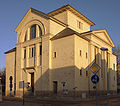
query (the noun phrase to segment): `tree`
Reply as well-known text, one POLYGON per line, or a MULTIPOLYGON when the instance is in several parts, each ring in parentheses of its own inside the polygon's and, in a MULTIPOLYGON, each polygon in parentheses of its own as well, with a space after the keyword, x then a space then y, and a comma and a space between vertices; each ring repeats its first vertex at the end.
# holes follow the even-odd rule
POLYGON ((114 53, 117 57, 117 64, 119 64, 120 62, 120 45, 118 45, 114 47, 113 50, 113 55, 114 53))
POLYGON ((0 75, 1 79, 2 89, 3 95, 5 95, 5 78, 6 68, 1 68, 0 71, 0 75))

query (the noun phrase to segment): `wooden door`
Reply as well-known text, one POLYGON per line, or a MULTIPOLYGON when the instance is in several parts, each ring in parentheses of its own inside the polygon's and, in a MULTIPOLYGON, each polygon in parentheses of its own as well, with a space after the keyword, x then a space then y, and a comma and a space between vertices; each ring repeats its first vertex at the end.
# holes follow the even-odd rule
POLYGON ((57 94, 57 88, 58 84, 57 86, 57 81, 53 81, 53 93, 56 94, 57 94))

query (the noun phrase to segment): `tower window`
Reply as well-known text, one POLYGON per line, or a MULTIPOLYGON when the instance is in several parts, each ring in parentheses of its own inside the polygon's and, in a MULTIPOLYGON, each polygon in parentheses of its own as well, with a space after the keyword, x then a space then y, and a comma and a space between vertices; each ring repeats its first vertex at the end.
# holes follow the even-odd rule
POLYGON ((82 23, 79 21, 77 21, 77 26, 79 29, 83 29, 83 23, 82 23))

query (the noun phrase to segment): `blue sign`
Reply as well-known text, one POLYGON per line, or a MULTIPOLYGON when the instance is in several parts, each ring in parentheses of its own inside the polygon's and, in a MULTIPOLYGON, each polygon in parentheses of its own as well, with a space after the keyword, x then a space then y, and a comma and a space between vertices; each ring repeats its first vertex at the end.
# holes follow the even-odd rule
POLYGON ((91 81, 95 84, 97 84, 99 82, 99 78, 96 74, 91 77, 91 81))
POLYGON ((61 82, 62 85, 65 86, 66 82, 61 82))
MULTIPOLYGON (((30 83, 29 82, 25 82, 24 85, 25 88, 29 88, 30 87, 30 83)), ((23 81, 20 81, 19 84, 19 88, 23 88, 23 81)))
POLYGON ((25 82, 27 83, 24 83, 24 87, 27 88, 31 87, 29 85, 31 84, 29 82, 25 82))

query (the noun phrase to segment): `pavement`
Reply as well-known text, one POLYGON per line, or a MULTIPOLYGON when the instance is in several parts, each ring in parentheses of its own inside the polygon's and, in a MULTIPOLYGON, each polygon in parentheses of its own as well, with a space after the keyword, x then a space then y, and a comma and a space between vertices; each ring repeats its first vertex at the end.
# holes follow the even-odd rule
MULTIPOLYGON (((59 97, 26 97, 28 98, 24 98, 24 106, 96 106, 96 102, 95 99, 83 100, 82 100, 79 98, 63 97, 59 98, 61 97, 57 98, 59 97)), ((23 106, 22 98, 12 97, 3 97, 3 101, 1 103, 0 101, 0 106, 23 106)), ((120 95, 116 95, 111 97, 110 98, 110 106, 120 106, 120 95)), ((101 97, 103 98, 99 98, 98 101, 98 106, 106 106, 107 104, 107 102, 106 97, 101 97)))

